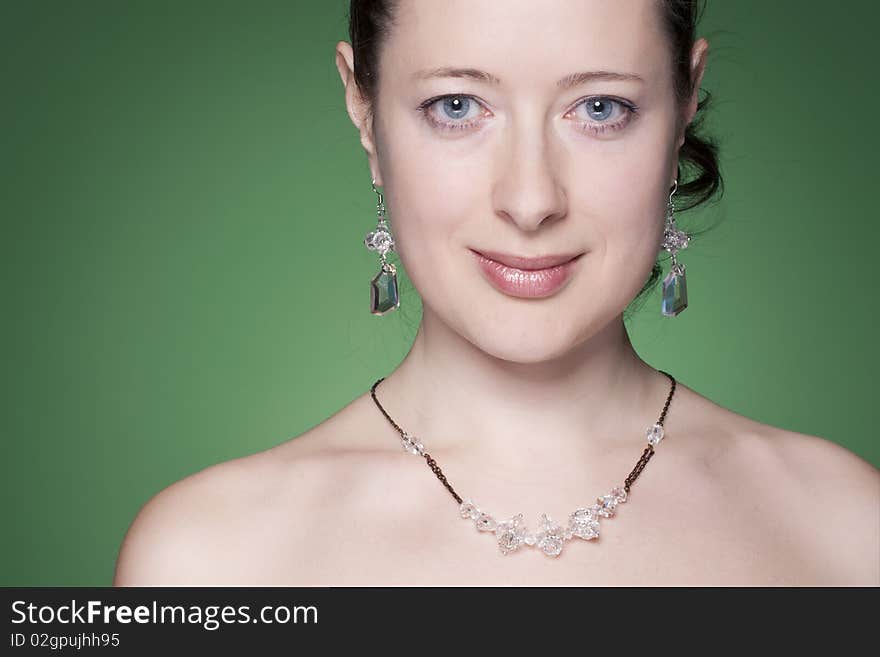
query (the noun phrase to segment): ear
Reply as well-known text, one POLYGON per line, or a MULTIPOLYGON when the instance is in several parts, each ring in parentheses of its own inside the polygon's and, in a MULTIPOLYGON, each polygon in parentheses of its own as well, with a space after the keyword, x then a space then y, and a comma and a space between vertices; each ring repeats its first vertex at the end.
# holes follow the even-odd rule
MULTIPOLYGON (((683 124, 685 127, 690 124, 696 114, 699 100, 698 96, 704 72, 709 45, 706 39, 701 37, 694 44, 691 55, 691 79, 694 81, 692 93, 687 105, 683 124)), ((682 146, 685 140, 684 131, 684 127, 679 138, 678 147, 682 146)))
POLYGON ((369 117, 369 105, 362 97, 356 83, 354 73, 354 58, 352 46, 347 41, 341 41, 336 44, 336 66, 345 89, 345 101, 348 115, 360 133, 360 140, 362 145, 367 153, 372 176, 378 186, 382 186, 381 175, 379 170, 372 126, 372 122, 369 117))

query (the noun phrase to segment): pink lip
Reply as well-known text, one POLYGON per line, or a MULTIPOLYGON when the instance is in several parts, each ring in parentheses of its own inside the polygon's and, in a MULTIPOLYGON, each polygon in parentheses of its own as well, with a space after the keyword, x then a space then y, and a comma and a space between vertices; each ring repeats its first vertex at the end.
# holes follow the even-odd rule
POLYGON ((527 298, 539 298, 549 296, 556 292, 569 280, 574 269, 582 254, 574 256, 550 256, 543 258, 530 259, 507 256, 500 254, 481 253, 471 250, 475 257, 482 273, 491 284, 501 291, 512 296, 527 298), (494 260, 491 255, 504 258, 507 264, 494 260), (521 264, 517 268, 510 263, 521 264))
POLYGON ((545 269, 568 262, 580 254, 551 255, 540 257, 529 258, 488 251, 474 251, 487 258, 501 264, 522 270, 538 270, 545 269))

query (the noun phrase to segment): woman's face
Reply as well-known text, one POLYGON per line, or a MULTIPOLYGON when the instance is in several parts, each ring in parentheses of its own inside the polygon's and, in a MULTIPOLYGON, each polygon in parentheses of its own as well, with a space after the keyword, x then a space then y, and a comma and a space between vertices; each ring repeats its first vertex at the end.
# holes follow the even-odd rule
POLYGON ((443 2, 401 0, 395 24, 381 50, 371 165, 383 190, 400 260, 423 299, 426 320, 439 320, 484 351, 504 360, 527 363, 557 358, 603 329, 624 310, 645 283, 659 252, 669 188, 675 176, 680 143, 669 53, 655 2, 643 0, 541 0, 447 0, 443 2), (474 250, 520 255, 581 254, 564 285, 549 295, 528 298, 500 291, 483 276, 474 250), (490 78, 430 73, 443 68, 470 69, 487 73, 490 78), (599 71, 622 74, 622 79, 588 76, 572 82, 571 75, 599 71))

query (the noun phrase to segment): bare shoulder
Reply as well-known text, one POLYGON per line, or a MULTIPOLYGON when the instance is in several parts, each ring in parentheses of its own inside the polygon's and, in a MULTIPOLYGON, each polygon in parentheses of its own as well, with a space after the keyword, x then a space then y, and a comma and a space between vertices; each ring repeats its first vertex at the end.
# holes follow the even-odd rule
POLYGON ((794 478, 791 496, 786 498, 793 510, 792 515, 801 523, 803 535, 813 535, 814 556, 817 562, 826 564, 829 572, 836 573, 836 583, 847 585, 880 585, 880 470, 846 447, 826 438, 774 428, 767 433, 780 462, 784 461, 794 478))
POLYGON ((265 465, 258 466, 251 456, 207 467, 168 486, 151 497, 141 508, 126 532, 119 551, 113 582, 114 586, 189 585, 209 585, 223 583, 223 574, 217 572, 216 567, 229 547, 230 538, 237 541, 236 528, 241 526, 241 513, 255 497, 266 493, 270 487, 267 477, 256 476, 256 470, 265 470, 265 465))
POLYGON ((741 500, 750 507, 750 514, 766 533, 773 535, 778 544, 787 546, 787 553, 812 568, 811 581, 845 585, 859 584, 880 585, 880 470, 851 450, 827 438, 788 430, 759 422, 717 405, 686 388, 694 414, 704 418, 705 425, 723 433, 725 438, 702 451, 705 468, 725 487, 725 498, 741 500))
POLYGON ((332 440, 323 440, 333 434, 331 422, 325 421, 307 432, 263 451, 209 466, 170 485, 155 494, 142 506, 127 531, 120 547, 113 582, 117 586, 250 584, 273 583, 287 560, 295 559, 308 527, 314 524, 306 517, 319 511, 323 500, 332 499, 337 481, 328 475, 327 463, 331 460, 332 440))

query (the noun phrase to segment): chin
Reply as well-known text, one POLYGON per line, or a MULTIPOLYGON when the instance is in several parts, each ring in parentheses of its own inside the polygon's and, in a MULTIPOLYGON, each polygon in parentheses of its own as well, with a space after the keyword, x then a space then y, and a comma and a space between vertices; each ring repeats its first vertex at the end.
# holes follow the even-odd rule
POLYGON ((577 340, 564 329, 564 325, 557 317, 554 325, 546 330, 538 330, 524 322, 520 323, 512 319, 502 328, 497 326, 473 327, 474 335, 468 339, 482 351, 500 360, 513 363, 532 364, 549 361, 566 356, 577 344, 577 340))

